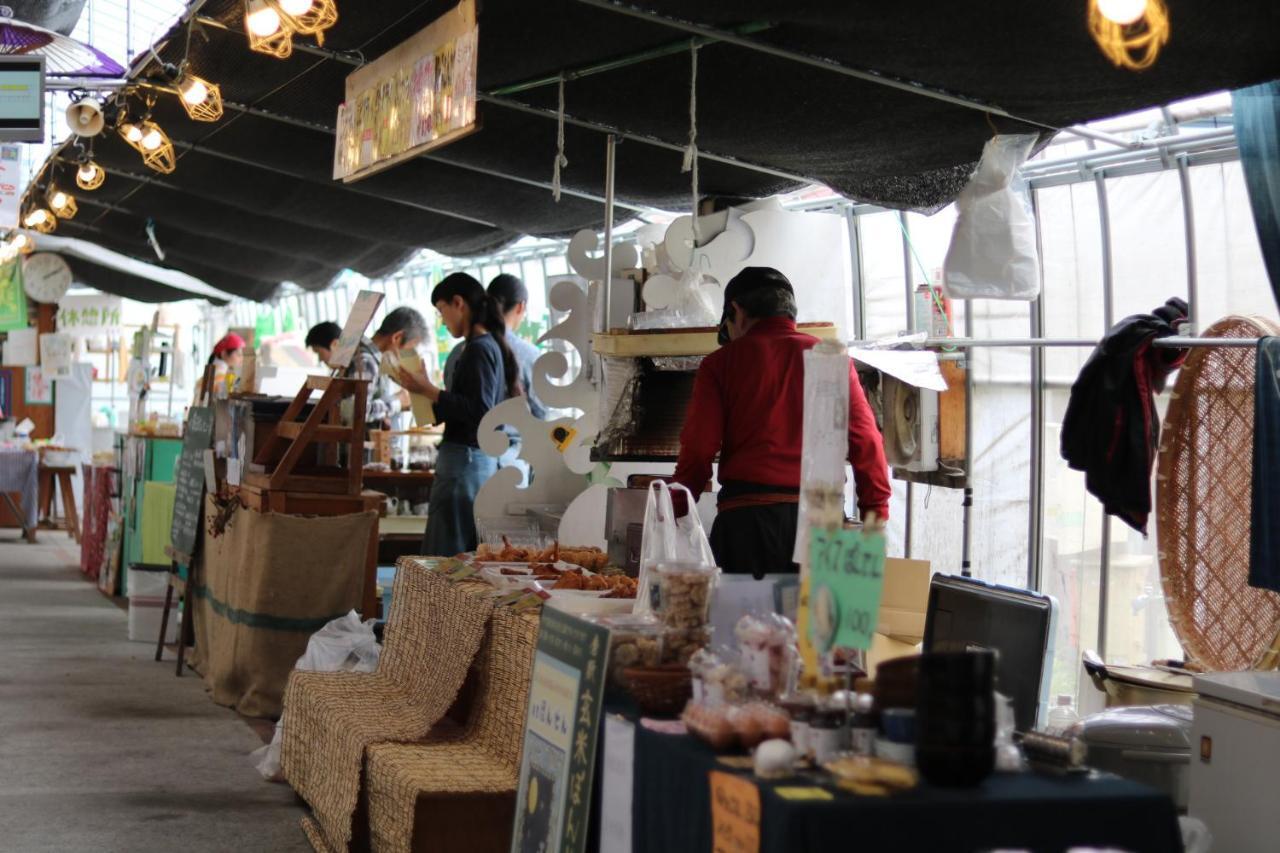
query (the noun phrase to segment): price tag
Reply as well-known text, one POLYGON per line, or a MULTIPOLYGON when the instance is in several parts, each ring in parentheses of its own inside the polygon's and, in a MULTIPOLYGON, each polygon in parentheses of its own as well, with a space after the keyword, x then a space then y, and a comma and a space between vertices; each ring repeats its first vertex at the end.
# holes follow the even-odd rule
POLYGON ((832 531, 814 527, 810 533, 810 586, 808 600, 808 626, 812 642, 819 652, 825 652, 836 646, 864 650, 870 648, 877 623, 884 582, 885 543, 883 533, 841 529, 832 531))
POLYGON ((760 802, 759 789, 749 778, 719 771, 709 771, 709 779, 712 811, 713 853, 758 853, 760 846, 760 802))
POLYGON ((787 786, 778 786, 773 789, 776 794, 784 799, 794 801, 810 801, 814 800, 823 801, 834 800, 834 795, 829 791, 819 787, 787 786))

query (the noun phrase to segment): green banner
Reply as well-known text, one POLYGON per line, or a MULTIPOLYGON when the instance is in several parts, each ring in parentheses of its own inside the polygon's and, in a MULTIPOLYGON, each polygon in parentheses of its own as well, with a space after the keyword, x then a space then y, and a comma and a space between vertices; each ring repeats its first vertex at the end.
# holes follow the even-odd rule
POLYGON ((20 259, 16 259, 0 266, 0 331, 7 331, 28 327, 27 297, 24 290, 20 259))
POLYGON ((591 800, 592 783, 609 646, 609 631, 545 605, 542 610, 527 713, 511 853, 543 853, 549 851, 580 853, 585 850, 591 800))
POLYGON ((877 624, 884 580, 885 540, 882 532, 866 533, 860 530, 827 530, 813 526, 810 536, 810 561, 809 628, 814 646, 822 653, 836 647, 866 650, 870 648, 877 624))

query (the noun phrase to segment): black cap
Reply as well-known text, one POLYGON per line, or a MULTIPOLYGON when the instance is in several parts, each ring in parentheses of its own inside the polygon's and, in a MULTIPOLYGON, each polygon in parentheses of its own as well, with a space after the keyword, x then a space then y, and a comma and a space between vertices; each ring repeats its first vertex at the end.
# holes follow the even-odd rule
POLYGON ((750 292, 765 288, 770 288, 784 290, 794 296, 794 290, 788 279, 778 270, 768 267, 746 267, 730 280, 724 289, 724 303, 722 317, 718 330, 718 340, 721 345, 729 343, 728 327, 731 301, 738 299, 750 292))

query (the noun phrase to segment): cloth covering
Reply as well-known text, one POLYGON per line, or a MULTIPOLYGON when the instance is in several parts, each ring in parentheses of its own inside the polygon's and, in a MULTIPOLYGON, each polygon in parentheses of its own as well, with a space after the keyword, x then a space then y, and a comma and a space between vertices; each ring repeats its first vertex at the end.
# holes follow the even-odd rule
MULTIPOLYGON (((278 718, 286 683, 297 659, 305 652, 310 635, 330 621, 360 606, 369 539, 378 520, 375 512, 319 518, 255 512, 244 508, 236 510, 222 536, 206 536, 198 559, 201 566, 194 591, 196 643, 192 663, 202 675, 214 701, 254 718, 278 718)), ((205 527, 212 523, 216 510, 211 498, 205 498, 205 527)))
POLYGON ((1260 339, 1257 350, 1252 477, 1252 532, 1250 538, 1250 560, 1249 585, 1280 592, 1280 337, 1269 336, 1260 339))
POLYGON ((347 850, 352 837, 352 818, 359 800, 366 749, 375 743, 419 741, 427 735, 451 707, 477 654, 493 605, 490 598, 477 595, 407 557, 399 562, 379 667, 374 673, 333 673, 293 672, 286 691, 281 760, 284 777, 315 811, 310 832, 320 831, 331 850, 347 850))
MULTIPOLYGON (((856 796, 818 782, 831 799, 788 799, 778 789, 787 787, 812 788, 816 781, 803 775, 774 782, 755 780, 760 790, 760 853, 816 853, 838 849, 887 851, 978 851, 1006 849, 1062 852, 1075 847, 1123 850, 1135 853, 1182 853, 1177 812, 1171 798, 1153 788, 1109 775, 1056 777, 1031 773, 996 774, 975 788, 937 788, 924 784, 915 790, 886 797, 856 796), (857 845, 835 843, 835 839, 857 839, 857 845)), ((635 726, 632 849, 635 853, 666 853, 711 850, 713 834, 708 779, 709 770, 730 771, 711 749, 690 737, 652 732, 641 723, 635 726)))
POLYGON ((0 450, 0 492, 21 494, 18 505, 24 515, 21 521, 26 529, 35 529, 37 522, 38 496, 38 463, 39 457, 37 451, 20 450, 0 450))
POLYGON ((1188 317, 1188 303, 1175 296, 1152 313, 1127 316, 1108 331, 1081 370, 1072 388, 1061 432, 1061 454, 1071 468, 1086 473, 1086 489, 1103 503, 1105 510, 1145 535, 1152 504, 1150 486, 1151 472, 1159 442, 1160 425, 1153 394, 1162 391, 1168 374, 1186 361, 1186 349, 1158 349, 1151 346, 1152 339, 1173 336, 1188 317))
POLYGON ((85 463, 81 468, 84 483, 83 522, 81 541, 81 571, 91 578, 97 578, 103 566, 106 544, 108 521, 111 511, 111 495, 114 475, 112 466, 91 466, 85 463))

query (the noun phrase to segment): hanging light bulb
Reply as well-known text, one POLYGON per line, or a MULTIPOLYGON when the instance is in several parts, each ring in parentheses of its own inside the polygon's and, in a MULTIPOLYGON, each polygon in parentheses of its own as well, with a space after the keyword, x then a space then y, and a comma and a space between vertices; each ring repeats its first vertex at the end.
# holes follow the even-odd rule
POLYGON ((127 122, 120 127, 121 133, 127 141, 135 145, 141 142, 143 135, 141 128, 136 124, 131 122, 127 122))
POLYGON ((1140 18, 1146 10, 1148 0, 1098 0, 1098 8, 1103 17, 1114 23, 1122 25, 1132 24, 1140 18))
POLYGON ((26 234, 20 233, 16 233, 11 239, 8 245, 12 246, 15 251, 19 253, 28 253, 32 251, 34 247, 34 242, 26 234))
POLYGON ((23 225, 42 233, 51 233, 56 227, 56 217, 47 209, 43 207, 33 207, 26 215, 23 220, 23 225))
POLYGON ((248 0, 245 16, 245 25, 250 34, 262 38, 274 35, 281 30, 281 20, 278 12, 264 0, 248 0))
POLYGON ((148 151, 153 151, 160 147, 163 143, 163 138, 157 127, 153 127, 146 132, 141 141, 142 147, 148 151))
POLYGON ((101 186, 105 180, 106 175, 104 170, 97 164, 91 160, 83 163, 78 168, 75 179, 78 187, 85 190, 92 190, 101 186))
POLYGON ((205 81, 193 75, 187 75, 180 86, 181 95, 184 102, 189 105, 198 105, 204 102, 209 94, 209 88, 205 81))
POLYGON ((73 219, 78 211, 78 204, 73 196, 51 184, 45 195, 49 209, 60 219, 73 219))
POLYGON ((279 0, 279 4, 282 11, 291 16, 299 16, 304 15, 311 10, 315 3, 315 0, 279 0))
POLYGON ((180 96, 180 103, 190 118, 199 121, 216 121, 223 116, 223 102, 219 86, 193 74, 186 73, 181 78, 177 86, 180 96))

